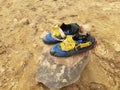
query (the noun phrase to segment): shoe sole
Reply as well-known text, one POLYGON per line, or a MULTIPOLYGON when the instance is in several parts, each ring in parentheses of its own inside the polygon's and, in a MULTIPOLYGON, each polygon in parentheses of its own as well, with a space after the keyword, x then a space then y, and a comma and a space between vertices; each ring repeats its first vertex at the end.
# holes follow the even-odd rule
POLYGON ((49 41, 44 38, 42 39, 45 44, 54 44, 59 43, 59 41, 55 42, 53 42, 49 41))

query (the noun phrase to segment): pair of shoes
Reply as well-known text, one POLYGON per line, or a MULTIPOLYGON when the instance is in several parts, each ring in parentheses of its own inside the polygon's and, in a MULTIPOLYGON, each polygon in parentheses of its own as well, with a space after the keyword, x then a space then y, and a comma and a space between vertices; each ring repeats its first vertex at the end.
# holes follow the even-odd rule
POLYGON ((53 31, 48 34, 44 37, 43 42, 47 44, 57 44, 50 50, 50 54, 53 56, 60 57, 67 57, 77 54, 85 52, 94 48, 96 44, 96 41, 94 37, 89 34, 85 31, 84 30, 83 28, 76 23, 66 24, 62 23, 64 24, 58 25, 57 24, 54 28, 53 26, 53 31))

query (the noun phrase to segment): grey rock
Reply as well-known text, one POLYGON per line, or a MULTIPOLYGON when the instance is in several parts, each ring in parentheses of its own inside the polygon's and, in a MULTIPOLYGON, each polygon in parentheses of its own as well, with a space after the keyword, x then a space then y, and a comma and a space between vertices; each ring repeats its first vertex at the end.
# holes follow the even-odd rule
POLYGON ((42 83, 48 87, 52 90, 56 90, 68 85, 72 84, 73 83, 79 79, 81 74, 81 73, 85 67, 89 60, 89 55, 88 57, 89 52, 84 53, 65 58, 55 57, 51 56, 49 52, 51 47, 45 46, 43 50, 42 56, 38 59, 40 59, 40 63, 37 70, 36 76, 36 80, 41 83, 42 83))

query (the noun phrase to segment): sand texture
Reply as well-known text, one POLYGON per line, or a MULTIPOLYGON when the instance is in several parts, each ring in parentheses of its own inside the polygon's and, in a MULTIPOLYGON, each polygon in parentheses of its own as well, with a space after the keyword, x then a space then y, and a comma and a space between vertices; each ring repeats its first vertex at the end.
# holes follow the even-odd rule
POLYGON ((63 23, 61 22, 69 23, 73 23, 75 22, 81 25, 85 24, 91 34, 96 37, 98 41, 98 45, 96 49, 91 51, 90 61, 82 73, 80 79, 75 83, 66 87, 60 90, 120 90, 120 0, 0 0, 0 90, 50 90, 43 85, 36 82, 35 78, 36 72, 44 45, 41 38, 48 32, 51 31, 51 26, 57 23, 63 23))

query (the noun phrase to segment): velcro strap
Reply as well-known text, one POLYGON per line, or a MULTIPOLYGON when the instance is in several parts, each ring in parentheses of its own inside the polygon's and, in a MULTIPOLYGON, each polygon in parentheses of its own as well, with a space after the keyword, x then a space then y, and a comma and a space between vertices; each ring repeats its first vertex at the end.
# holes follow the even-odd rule
POLYGON ((60 45, 62 50, 64 51, 68 51, 74 49, 76 43, 75 42, 72 38, 72 36, 67 36, 67 37, 60 45))
POLYGON ((75 48, 75 50, 79 50, 79 48, 83 48, 88 47, 93 43, 89 41, 89 42, 82 43, 78 44, 75 48))

